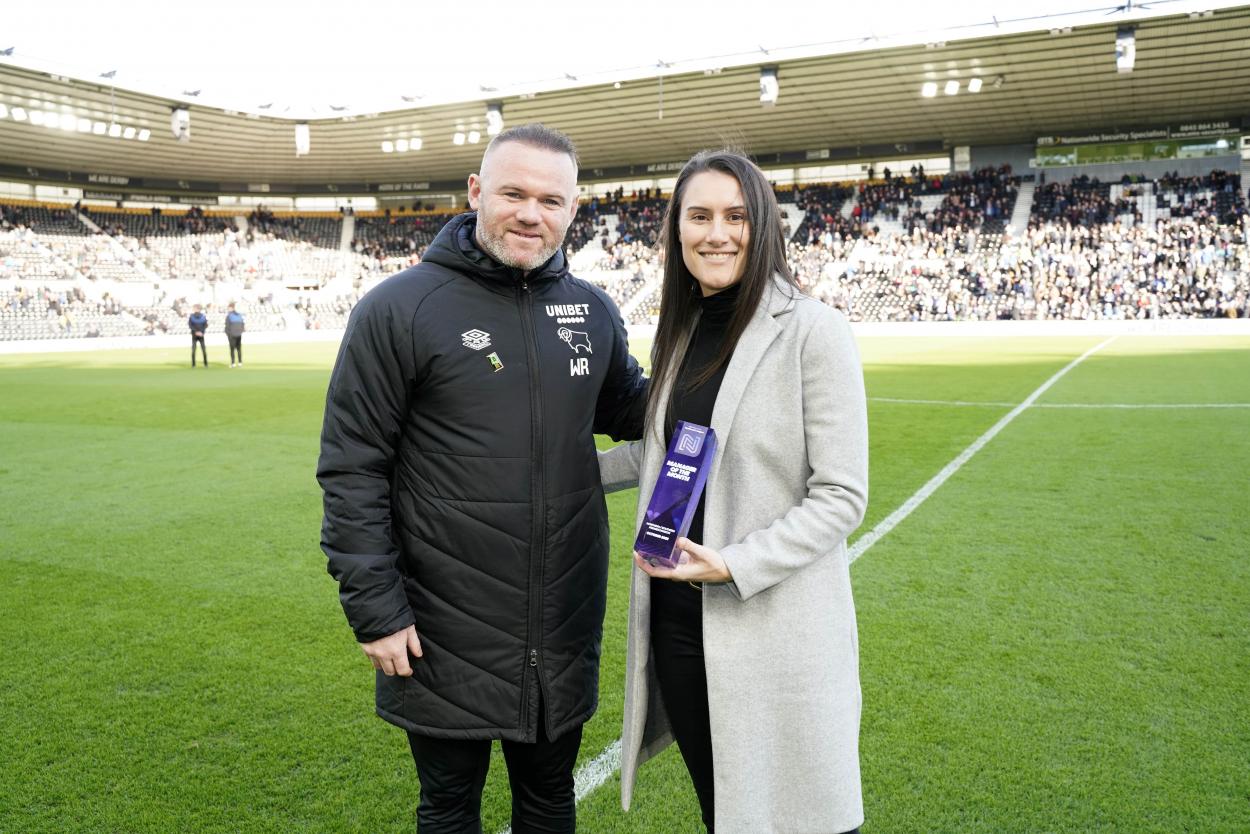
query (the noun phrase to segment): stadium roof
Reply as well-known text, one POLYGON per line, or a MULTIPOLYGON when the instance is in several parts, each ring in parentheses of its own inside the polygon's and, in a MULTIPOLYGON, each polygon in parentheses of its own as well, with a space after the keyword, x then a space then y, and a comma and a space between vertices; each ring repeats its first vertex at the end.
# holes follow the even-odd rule
POLYGON ((1238 133, 1250 106, 1250 5, 1174 14, 1117 13, 1069 25, 1063 20, 949 30, 944 41, 913 43, 865 39, 742 57, 682 62, 592 83, 572 78, 557 86, 388 112, 309 120, 312 152, 296 158, 292 120, 189 104, 187 100, 116 89, 105 78, 86 81, 0 63, 0 101, 10 112, 0 122, 0 177, 94 184, 99 187, 183 191, 255 191, 269 185, 274 193, 413 192, 451 187, 477 166, 482 145, 452 143, 453 132, 485 131, 487 102, 500 102, 506 124, 542 119, 569 132, 581 148, 584 180, 652 175, 701 147, 734 142, 761 156, 788 154, 778 160, 872 158, 923 154, 955 146, 1034 142, 1037 137, 1227 120, 1238 133), (1135 25, 1136 65, 1130 73, 1116 72, 1115 47, 1117 28, 1135 25), (760 67, 776 66, 781 91, 775 107, 760 106, 760 67), (150 131, 148 142, 93 134, 95 121, 150 131), (169 130, 172 109, 189 108, 192 139, 178 143, 169 130), (421 138, 421 151, 383 153, 382 142, 421 138), (31 124, 29 113, 55 113, 56 129, 31 124), (938 95, 922 98, 921 84, 938 83, 938 95), (959 93, 946 96, 941 89, 949 81, 959 81, 959 93), (981 92, 970 93, 966 82, 981 78, 981 92), (25 122, 11 118, 15 107, 23 107, 25 122))

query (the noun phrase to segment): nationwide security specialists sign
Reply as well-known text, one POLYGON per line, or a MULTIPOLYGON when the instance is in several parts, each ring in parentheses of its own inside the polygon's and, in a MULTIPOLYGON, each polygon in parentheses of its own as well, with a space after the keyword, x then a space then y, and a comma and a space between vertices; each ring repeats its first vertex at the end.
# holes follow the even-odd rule
POLYGON ((1034 162, 1036 167, 1044 168, 1107 164, 1133 164, 1143 162, 1236 156, 1239 152, 1241 127, 1237 122, 1230 120, 1214 120, 1147 129, 1039 137, 1034 162))
POLYGON ((1039 136, 1036 143, 1039 148, 1047 147, 1134 142, 1158 140, 1216 137, 1241 132, 1241 123, 1230 120, 1216 120, 1130 130, 1067 135, 1039 136))

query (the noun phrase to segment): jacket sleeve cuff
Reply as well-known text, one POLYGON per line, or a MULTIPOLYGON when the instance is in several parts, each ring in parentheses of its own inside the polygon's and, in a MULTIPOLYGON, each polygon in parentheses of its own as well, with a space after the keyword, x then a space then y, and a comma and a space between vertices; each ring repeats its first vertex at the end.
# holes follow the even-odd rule
POLYGON ((755 594, 759 589, 752 586, 745 563, 749 557, 740 545, 729 545, 719 551, 722 558, 731 575, 731 579, 724 585, 739 601, 745 601, 755 594))
POLYGON ((601 481, 605 492, 610 493, 638 486, 641 446, 641 442, 634 441, 598 453, 601 481))
POLYGON ((405 621, 396 621, 404 623, 390 629, 378 632, 370 631, 354 631, 355 637, 358 643, 369 643, 389 636, 416 624, 410 613, 405 621))

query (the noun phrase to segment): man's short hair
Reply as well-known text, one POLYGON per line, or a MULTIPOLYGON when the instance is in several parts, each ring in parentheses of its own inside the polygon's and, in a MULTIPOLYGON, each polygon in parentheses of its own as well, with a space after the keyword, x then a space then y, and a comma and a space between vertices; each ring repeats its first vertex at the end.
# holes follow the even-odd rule
POLYGON ((577 151, 572 139, 562 132, 539 122, 533 122, 522 125, 507 128, 493 138, 484 152, 483 160, 499 145, 509 142, 517 142, 554 152, 568 154, 576 167, 580 167, 577 151))

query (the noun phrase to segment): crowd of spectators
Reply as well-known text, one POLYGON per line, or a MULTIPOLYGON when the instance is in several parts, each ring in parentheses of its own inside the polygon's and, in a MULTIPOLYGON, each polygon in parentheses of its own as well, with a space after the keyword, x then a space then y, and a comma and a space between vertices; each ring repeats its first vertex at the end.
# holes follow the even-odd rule
POLYGON ((78 286, 53 286, 43 285, 36 290, 21 285, 8 292, 0 292, 0 339, 34 338, 97 337, 104 335, 138 335, 131 321, 122 321, 122 315, 128 311, 116 298, 105 292, 100 299, 92 299, 78 286))
POLYGON ((339 329, 344 328, 351 311, 363 293, 355 291, 350 294, 340 294, 331 299, 314 300, 310 297, 300 297, 295 304, 295 309, 301 316, 305 330, 339 329))
POLYGON ((247 240, 250 242, 267 238, 274 238, 295 242, 305 242, 314 246, 329 249, 337 249, 340 243, 339 234, 341 220, 335 217, 305 216, 294 214, 277 215, 263 206, 259 206, 247 217, 248 223, 247 240))
POLYGON ((996 168, 990 167, 982 168, 970 173, 949 174, 928 182, 924 193, 938 193, 943 194, 941 204, 927 211, 920 200, 915 200, 904 218, 904 224, 909 232, 918 227, 933 232, 940 232, 949 228, 978 231, 985 227, 991 231, 1000 231, 1013 211, 1019 188, 1019 179, 1013 176, 1010 164, 996 168))
POLYGON ((86 235, 88 230, 78 219, 72 209, 33 205, 0 204, 0 229, 4 230, 22 228, 27 228, 39 233, 48 233, 86 235))
POLYGON ((855 236, 853 229, 858 230, 858 222, 842 216, 842 208, 846 201, 855 198, 855 187, 846 184, 832 183, 801 186, 795 186, 792 193, 793 200, 802 217, 791 239, 805 244, 820 241, 830 244, 834 238, 841 239, 855 236))
POLYGON ((1184 177, 1172 172, 1156 181, 1156 207, 1167 209, 1171 217, 1192 217, 1200 219, 1211 217, 1224 224, 1235 224, 1243 221, 1248 215, 1245 196, 1239 174, 1216 170, 1207 175, 1184 177))
MULTIPOLYGON (((1111 184, 1084 177, 1039 186, 1028 227, 1013 234, 988 234, 986 223, 1009 211, 1015 183, 1008 168, 923 180, 891 177, 861 190, 845 185, 798 187, 792 192, 803 219, 787 250, 792 268, 807 292, 861 320, 1116 319, 1247 317, 1250 286, 1246 200, 1238 175, 1217 171, 1202 177, 1164 176, 1150 184, 1124 179, 1112 200, 1111 184), (903 234, 878 234, 866 220, 846 219, 843 202, 866 196, 879 212, 902 204, 903 234), (1140 222, 1139 198, 1153 190, 1161 210, 1155 224, 1140 222), (916 199, 925 194, 943 194, 923 217, 914 217, 916 199)), ((308 329, 341 327, 359 295, 386 276, 418 260, 426 244, 451 215, 432 213, 356 218, 362 229, 355 255, 325 251, 326 262, 306 260, 308 244, 271 239, 274 220, 259 212, 248 220, 268 240, 249 241, 235 229, 148 238, 39 234, 27 228, 30 206, 0 206, 0 280, 47 280, 41 291, 21 289, 4 294, 0 307, 8 322, 37 318, 45 335, 108 335, 107 319, 142 322, 148 333, 173 332, 181 314, 176 300, 151 308, 127 308, 104 290, 129 256, 134 268, 166 278, 242 282, 280 278, 289 274, 354 275, 352 294, 303 299, 294 307, 308 329), (84 279, 99 289, 84 295, 84 279)), ((652 319, 661 264, 656 242, 665 204, 659 193, 617 191, 584 203, 574 226, 585 224, 569 251, 601 236, 602 252, 585 277, 600 283, 621 306, 636 310, 635 322, 652 319), (604 225, 608 216, 617 217, 615 230, 604 225)), ((218 220, 189 213, 177 220, 201 228, 218 220)), ((280 308, 273 307, 273 325, 283 326, 280 308)))
POLYGON ((916 229, 906 237, 861 240, 850 251, 814 246, 790 254, 809 292, 860 320, 1131 319, 1246 317, 1250 282, 1250 262, 1244 225, 1228 226, 1209 219, 1174 218, 1161 220, 1153 227, 1112 222, 1088 226, 1052 222, 1033 225, 1017 238, 1007 237, 999 247, 969 249, 953 230, 937 233, 916 229))
POLYGON ((1030 228, 1050 221, 1075 225, 1093 226, 1114 221, 1117 216, 1134 212, 1134 203, 1122 197, 1113 202, 1110 196, 1110 183, 1101 182, 1096 178, 1081 175, 1065 182, 1042 183, 1036 188, 1029 222, 1030 228))
POLYGON ((405 214, 386 209, 380 215, 357 215, 355 219, 355 234, 352 243, 352 252, 378 260, 396 257, 419 257, 442 228, 456 214, 452 213, 439 213, 405 214))
POLYGON ((79 204, 76 209, 91 219, 104 233, 118 238, 131 237, 142 240, 155 236, 177 236, 221 232, 234 227, 233 221, 225 215, 208 215, 199 206, 193 206, 184 212, 168 212, 159 207, 154 207, 144 213, 90 207, 79 204))
POLYGON ((656 248, 642 240, 627 241, 619 239, 607 246, 590 274, 609 275, 613 278, 602 285, 619 307, 625 307, 637 293, 656 283, 661 271, 661 262, 656 248))

